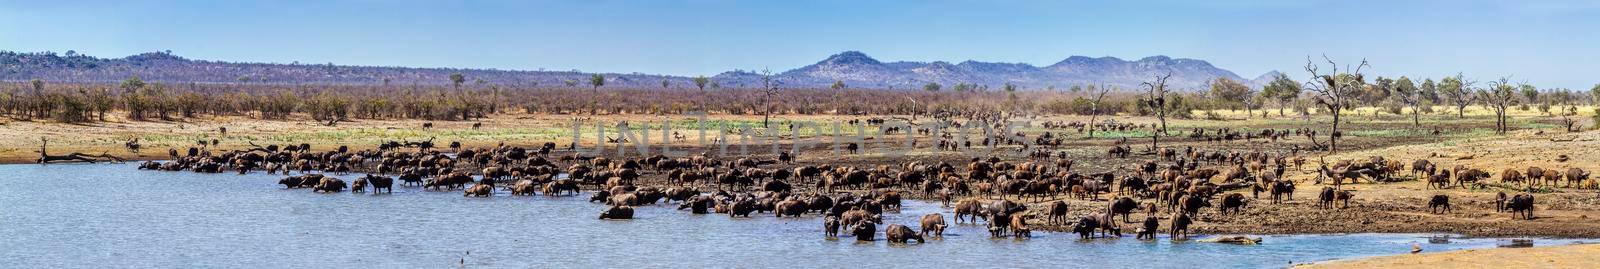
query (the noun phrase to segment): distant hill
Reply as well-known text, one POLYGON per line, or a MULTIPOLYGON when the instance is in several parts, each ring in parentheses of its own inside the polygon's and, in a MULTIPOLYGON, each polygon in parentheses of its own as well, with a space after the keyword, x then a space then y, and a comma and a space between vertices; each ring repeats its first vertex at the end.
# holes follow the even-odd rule
MULTIPOLYGON (((486 83, 514 86, 564 86, 570 83, 586 88, 590 74, 576 71, 523 71, 483 69, 424 68, 319 64, 242 63, 186 59, 166 52, 145 53, 121 58, 101 58, 71 53, 64 55, 53 53, 21 53, 0 51, 0 80, 13 81, 40 79, 56 82, 117 82, 136 75, 147 81, 178 83, 324 84, 351 85, 449 85, 448 75, 462 72, 474 84, 478 79, 486 83)), ((997 90, 1007 82, 1031 91, 1053 87, 1064 89, 1073 85, 1102 84, 1132 88, 1158 74, 1173 73, 1168 85, 1181 89, 1198 89, 1214 78, 1225 77, 1258 86, 1269 80, 1275 71, 1250 80, 1201 60, 1153 56, 1131 61, 1110 57, 1096 58, 1073 56, 1049 66, 1039 67, 1026 64, 966 61, 955 64, 942 61, 926 62, 882 62, 856 51, 846 51, 829 57, 817 63, 774 74, 773 79, 783 88, 826 88, 838 80, 852 88, 919 88, 930 82, 940 83, 948 89, 961 82, 997 90)), ((607 78, 606 87, 660 87, 663 79, 676 88, 694 87, 689 77, 632 73, 628 74, 604 73, 607 78)), ((760 87, 762 74, 747 71, 729 71, 712 77, 712 81, 724 88, 760 87)))

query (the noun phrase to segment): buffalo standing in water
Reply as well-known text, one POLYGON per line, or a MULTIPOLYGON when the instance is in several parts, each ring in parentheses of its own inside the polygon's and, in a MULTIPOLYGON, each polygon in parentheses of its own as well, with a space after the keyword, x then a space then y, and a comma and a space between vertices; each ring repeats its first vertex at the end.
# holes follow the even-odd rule
POLYGON ((619 205, 617 206, 613 206, 604 211, 599 215, 599 219, 632 219, 633 217, 634 211, 632 207, 623 205, 619 205))
POLYGON ((531 180, 525 179, 516 181, 511 188, 511 195, 534 195, 537 187, 537 184, 531 180))
POLYGON ((897 243, 904 244, 911 240, 916 240, 919 244, 924 242, 923 237, 906 226, 898 224, 892 224, 886 228, 885 235, 888 241, 892 243, 897 243))
POLYGON ((841 225, 839 217, 834 216, 828 216, 824 218, 824 224, 825 237, 830 238, 836 238, 841 225))
POLYGON ((1174 239, 1183 238, 1188 238, 1188 226, 1193 223, 1193 220, 1186 214, 1179 212, 1171 219, 1169 235, 1174 239))
POLYGON ((468 196, 483 197, 491 196, 493 189, 492 187, 486 184, 475 184, 474 186, 464 191, 464 196, 468 196))
POLYGON ((697 196, 681 204, 678 209, 681 210, 689 208, 692 214, 707 214, 709 209, 714 202, 712 198, 705 196, 697 196))
POLYGON ((1156 235, 1159 230, 1159 219, 1152 215, 1148 217, 1143 221, 1142 226, 1137 232, 1136 239, 1144 240, 1145 239, 1155 239, 1156 235))
POLYGON ((851 234, 857 238, 857 241, 874 241, 874 237, 876 233, 876 224, 870 221, 863 220, 863 221, 858 222, 851 228, 851 234))
POLYGON ((921 231, 920 235, 925 237, 931 234, 936 237, 942 238, 942 233, 947 226, 944 221, 942 214, 936 213, 932 213, 923 216, 920 220, 921 231))
POLYGON ((390 177, 372 175, 368 174, 362 179, 367 181, 370 186, 371 186, 374 193, 377 193, 381 191, 385 193, 392 193, 392 188, 394 183, 394 179, 390 177))
POLYGON ((353 193, 364 192, 367 186, 369 181, 364 177, 358 178, 351 183, 351 190, 353 193))
POLYGON ((1093 237, 1094 233, 1100 226, 1099 219, 1089 216, 1083 216, 1078 221, 1076 225, 1072 229, 1072 231, 1080 236, 1080 239, 1089 239, 1093 237))
POLYGON ((1013 238, 1031 238, 1031 230, 1026 224, 1026 215, 1022 214, 1012 214, 1010 221, 1010 228, 1013 232, 1013 238))
POLYGON ((327 177, 323 177, 319 183, 314 186, 314 192, 340 192, 347 188, 348 185, 342 180, 335 178, 327 177))

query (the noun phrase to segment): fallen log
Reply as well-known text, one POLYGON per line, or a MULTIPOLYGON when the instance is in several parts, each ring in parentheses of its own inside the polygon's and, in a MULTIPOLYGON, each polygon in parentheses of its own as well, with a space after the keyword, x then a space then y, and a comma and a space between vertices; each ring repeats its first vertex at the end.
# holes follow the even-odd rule
POLYGON ((43 164, 55 162, 86 162, 90 163, 107 162, 119 163, 124 161, 124 159, 105 153, 94 155, 75 152, 65 155, 51 155, 47 153, 48 140, 45 138, 41 138, 40 158, 35 161, 38 163, 43 164))
POLYGON ((1257 245, 1262 243, 1262 238, 1258 237, 1254 238, 1243 236, 1218 236, 1218 237, 1200 240, 1200 242, 1219 243, 1231 244, 1246 245, 1257 245))

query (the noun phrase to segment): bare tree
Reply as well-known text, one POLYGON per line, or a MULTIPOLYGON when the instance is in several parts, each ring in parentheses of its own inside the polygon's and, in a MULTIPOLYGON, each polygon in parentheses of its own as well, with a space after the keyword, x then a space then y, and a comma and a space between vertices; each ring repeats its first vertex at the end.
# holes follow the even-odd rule
POLYGON ((1471 89, 1476 82, 1466 80, 1462 74, 1458 73, 1456 76, 1443 78, 1437 87, 1440 92, 1454 104, 1458 111, 1458 118, 1464 118, 1464 109, 1471 104, 1478 98, 1471 89))
POLYGON ((1166 114, 1169 109, 1166 102, 1167 92, 1166 86, 1167 80, 1172 76, 1171 72, 1164 75, 1157 75, 1153 81, 1144 82, 1140 84, 1147 87, 1148 99, 1144 101, 1144 105, 1152 110, 1156 114, 1159 121, 1159 130, 1152 130, 1152 146, 1150 150, 1154 153, 1158 148, 1159 135, 1167 133, 1166 114))
POLYGON ((1308 57, 1305 69, 1312 77, 1305 88, 1313 94, 1317 103, 1325 107, 1333 115, 1333 121, 1330 128, 1329 139, 1329 154, 1337 152, 1337 139, 1343 135, 1338 129, 1341 122, 1341 112, 1346 106, 1350 105, 1351 99, 1363 89, 1365 83, 1362 70, 1370 65, 1364 58, 1354 69, 1348 66, 1343 68, 1345 73, 1341 73, 1341 68, 1333 60, 1323 55, 1331 70, 1327 73, 1321 73, 1319 66, 1308 57))
MULTIPOLYGON (((1515 102, 1518 96, 1517 89, 1521 86, 1514 86, 1509 83, 1507 77, 1503 77, 1495 81, 1490 81, 1485 89, 1479 90, 1478 97, 1490 108, 1494 111, 1496 118, 1496 132, 1502 134, 1508 131, 1507 116, 1507 111, 1515 102)), ((1525 83, 1520 85, 1527 85, 1525 83)))
MULTIPOLYGON (((1098 125, 1097 117, 1099 113, 1099 106, 1103 98, 1109 91, 1111 88, 1103 84, 1097 88, 1097 92, 1094 93, 1095 97, 1091 101, 1091 120, 1088 127, 1089 129, 1088 138, 1094 138, 1094 132, 1098 125)), ((1010 87, 1009 82, 1006 86, 1010 87)))
POLYGON ((763 107, 763 127, 769 127, 770 115, 772 111, 771 98, 778 93, 778 84, 773 80, 769 70, 764 69, 762 72, 762 83, 763 87, 762 89, 763 97, 762 101, 763 107))

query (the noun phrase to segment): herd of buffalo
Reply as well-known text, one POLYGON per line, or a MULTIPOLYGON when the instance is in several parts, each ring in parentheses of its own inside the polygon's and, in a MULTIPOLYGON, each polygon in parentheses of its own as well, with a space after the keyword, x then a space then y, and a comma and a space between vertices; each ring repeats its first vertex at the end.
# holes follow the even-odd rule
MULTIPOLYGON (((634 158, 616 158, 558 153, 554 142, 537 147, 498 146, 466 149, 453 142, 448 153, 435 149, 431 140, 424 142, 388 142, 374 149, 353 150, 343 145, 328 151, 314 151, 309 144, 259 146, 252 143, 250 148, 215 152, 205 148, 190 148, 186 155, 171 149, 172 160, 140 164, 139 169, 217 173, 261 171, 288 176, 278 182, 288 189, 304 188, 317 192, 391 192, 396 184, 432 191, 461 190, 465 196, 486 197, 503 190, 514 196, 542 194, 563 197, 589 191, 591 202, 607 204, 599 219, 631 219, 637 206, 671 203, 692 214, 726 214, 732 217, 749 217, 757 213, 785 217, 820 215, 825 236, 836 237, 841 230, 860 240, 872 241, 879 232, 890 242, 901 243, 941 237, 949 224, 945 215, 937 213, 921 216, 913 226, 892 223, 881 229, 884 211, 898 212, 902 199, 912 197, 941 202, 953 210, 953 223, 984 223, 993 237, 1030 238, 1030 221, 1041 221, 1058 230, 1069 230, 1083 238, 1121 236, 1123 224, 1133 224, 1138 239, 1153 239, 1163 230, 1174 238, 1185 238, 1201 210, 1215 205, 1217 214, 1235 214, 1266 193, 1271 204, 1292 200, 1298 182, 1287 178, 1286 171, 1300 171, 1306 160, 1297 153, 1251 152, 1170 147, 1150 152, 1155 157, 1105 172, 1079 172, 1067 154, 1034 154, 1024 159, 978 158, 955 161, 911 161, 895 164, 861 165, 796 163, 796 156, 788 152, 769 156, 720 157, 702 154, 685 157, 650 156, 634 158), (1104 206, 1069 219, 1068 201, 1102 202, 1104 206), (332 175, 365 174, 345 180, 332 175), (1130 217, 1143 212, 1142 221, 1130 217)), ((1411 176, 1439 188, 1482 186, 1491 176, 1488 172, 1459 165, 1447 170, 1426 159, 1412 161, 1409 171, 1401 161, 1374 156, 1366 160, 1346 160, 1314 167, 1315 182, 1328 185, 1316 193, 1316 206, 1326 211, 1348 207, 1355 193, 1341 185, 1360 181, 1387 182, 1411 176)), ((1556 186, 1563 178, 1567 187, 1594 187, 1587 171, 1571 167, 1565 172, 1532 166, 1524 170, 1508 169, 1499 174, 1505 184, 1556 186)), ((1522 192, 1509 196, 1501 191, 1494 202, 1497 210, 1508 211, 1516 218, 1533 219, 1534 195, 1522 192)), ((1426 198, 1431 213, 1449 213, 1452 197, 1440 194, 1426 198)), ((1131 148, 1119 144, 1107 151, 1107 158, 1126 158, 1131 148)), ((1290 133, 1286 130, 1245 137, 1276 137, 1290 133)), ((1058 124, 1061 128, 1081 126, 1058 124)))

